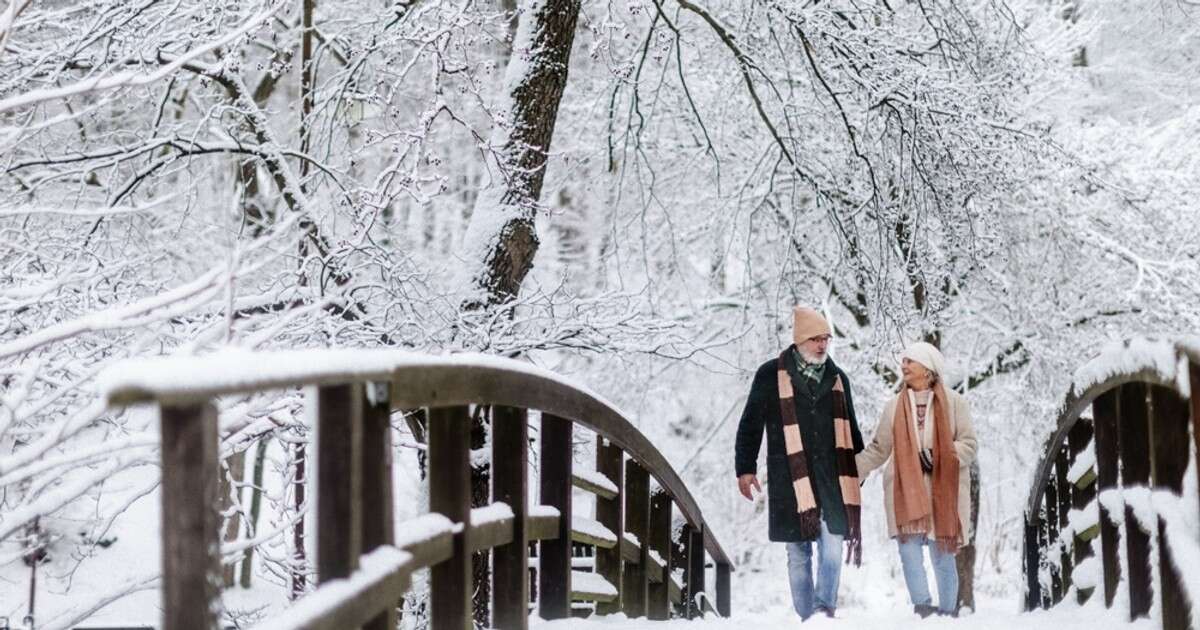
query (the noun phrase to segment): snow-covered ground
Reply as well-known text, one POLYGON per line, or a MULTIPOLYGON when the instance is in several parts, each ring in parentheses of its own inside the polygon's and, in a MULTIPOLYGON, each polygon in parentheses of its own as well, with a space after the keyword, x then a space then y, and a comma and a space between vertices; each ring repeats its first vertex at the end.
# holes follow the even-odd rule
POLYGON ((673 620, 669 622, 651 622, 641 619, 627 619, 623 614, 583 620, 576 619, 550 622, 535 619, 530 626, 544 630, 746 630, 752 628, 858 629, 935 630, 939 628, 969 628, 976 630, 1098 630, 1110 628, 1124 628, 1130 630, 1146 630, 1159 627, 1158 622, 1144 619, 1129 623, 1115 611, 1109 611, 1094 605, 1083 606, 1063 605, 1052 610, 1021 613, 1009 602, 990 602, 981 605, 979 612, 974 615, 957 619, 934 617, 921 619, 906 607, 886 607, 866 609, 848 608, 839 611, 836 619, 814 617, 801 625, 798 618, 789 609, 781 607, 766 612, 734 614, 730 619, 711 617, 699 620, 673 620))

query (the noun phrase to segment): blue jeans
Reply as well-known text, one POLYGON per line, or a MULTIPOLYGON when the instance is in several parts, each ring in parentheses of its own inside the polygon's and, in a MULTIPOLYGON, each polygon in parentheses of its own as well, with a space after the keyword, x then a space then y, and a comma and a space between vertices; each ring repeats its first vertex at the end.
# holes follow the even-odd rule
POLYGON ((787 543, 789 579, 794 609, 801 618, 806 618, 812 615, 816 607, 822 607, 831 611, 836 610, 841 565, 843 536, 830 533, 822 519, 820 536, 816 541, 793 542, 787 543), (812 547, 815 542, 818 548, 818 562, 815 593, 814 588, 812 566, 812 547))
POLYGON ((923 548, 928 546, 938 591, 938 608, 940 612, 952 613, 957 609, 958 589, 958 578, 955 554, 942 552, 935 542, 926 537, 909 536, 907 542, 902 538, 897 539, 905 582, 913 605, 933 605, 925 570, 923 548))

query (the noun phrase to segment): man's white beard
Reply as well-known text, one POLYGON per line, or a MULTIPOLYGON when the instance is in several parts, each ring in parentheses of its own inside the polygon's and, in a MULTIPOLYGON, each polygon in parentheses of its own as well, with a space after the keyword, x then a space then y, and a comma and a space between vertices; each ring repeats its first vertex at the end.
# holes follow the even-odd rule
POLYGON ((827 359, 828 355, 827 353, 823 356, 818 357, 803 350, 798 348, 800 354, 802 358, 807 364, 814 365, 822 364, 827 359))

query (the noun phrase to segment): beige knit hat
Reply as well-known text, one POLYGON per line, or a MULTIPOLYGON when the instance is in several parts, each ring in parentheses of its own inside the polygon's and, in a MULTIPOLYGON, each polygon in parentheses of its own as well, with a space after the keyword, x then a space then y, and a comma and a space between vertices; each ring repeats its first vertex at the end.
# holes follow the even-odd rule
POLYGON ((794 326, 794 340, 797 345, 813 337, 831 334, 831 329, 825 318, 817 311, 811 308, 799 306, 793 308, 794 326))
POLYGON ((920 364, 941 378, 945 378, 945 359, 941 352, 934 346, 926 342, 916 342, 909 345, 901 354, 901 359, 906 358, 920 364))

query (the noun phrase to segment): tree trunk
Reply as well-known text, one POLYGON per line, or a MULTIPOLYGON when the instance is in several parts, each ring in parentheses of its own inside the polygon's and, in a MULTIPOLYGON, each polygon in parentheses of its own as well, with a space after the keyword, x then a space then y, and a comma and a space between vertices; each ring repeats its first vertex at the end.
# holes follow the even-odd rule
MULTIPOLYGON (((256 447, 252 479, 250 512, 247 527, 247 537, 254 537, 257 533, 257 528, 261 509, 263 476, 266 450, 268 445, 266 437, 260 439, 256 447)), ((241 588, 249 589, 251 585, 254 546, 246 547, 241 565, 240 582, 241 588)))
POLYGON ((574 32, 580 6, 579 0, 547 0, 543 3, 525 7, 519 19, 516 39, 506 72, 501 119, 496 122, 490 143, 495 152, 490 170, 499 180, 481 192, 476 201, 465 239, 464 260, 468 261, 468 295, 463 303, 466 310, 476 310, 508 301, 517 295, 539 245, 533 224, 544 178, 547 154, 550 147, 561 97, 566 83, 574 32))
MULTIPOLYGON (((242 519, 241 496, 241 485, 244 479, 244 468, 245 452, 241 451, 230 456, 225 462, 225 470, 221 471, 219 486, 219 494, 221 502, 221 509, 224 514, 223 541, 229 543, 237 540, 241 526, 242 519)), ((222 570, 223 586, 229 588, 235 585, 237 576, 236 563, 223 564, 222 570)))
POLYGON ((968 608, 975 611, 974 590, 974 573, 977 548, 975 544, 977 535, 979 508, 980 482, 980 471, 977 458, 972 464, 970 470, 971 530, 971 537, 959 551, 956 557, 956 564, 959 581, 959 593, 957 605, 959 609, 968 608))

